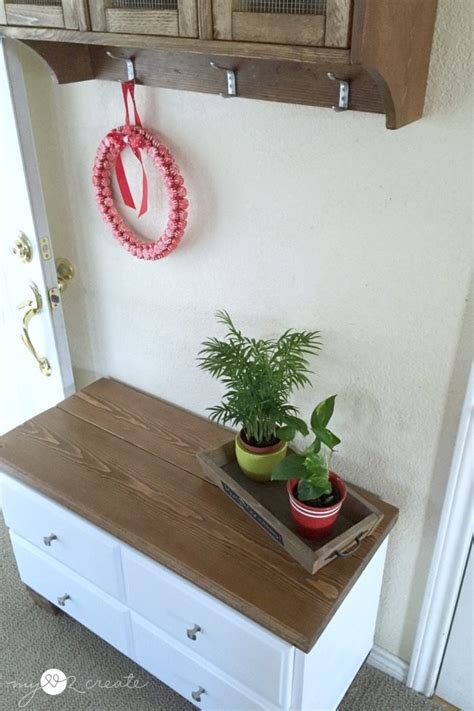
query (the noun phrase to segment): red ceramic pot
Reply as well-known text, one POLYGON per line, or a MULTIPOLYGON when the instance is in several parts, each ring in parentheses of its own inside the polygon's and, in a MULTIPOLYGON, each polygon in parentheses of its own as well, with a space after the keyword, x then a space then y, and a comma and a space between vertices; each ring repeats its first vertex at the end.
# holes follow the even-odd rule
POLYGON ((289 495, 291 514, 299 532, 302 536, 313 539, 323 538, 329 534, 338 516, 347 495, 346 487, 343 481, 337 474, 330 472, 330 481, 336 488, 341 496, 340 501, 332 506, 323 508, 318 508, 310 506, 300 501, 296 496, 296 487, 299 479, 292 479, 287 482, 287 490, 289 495))

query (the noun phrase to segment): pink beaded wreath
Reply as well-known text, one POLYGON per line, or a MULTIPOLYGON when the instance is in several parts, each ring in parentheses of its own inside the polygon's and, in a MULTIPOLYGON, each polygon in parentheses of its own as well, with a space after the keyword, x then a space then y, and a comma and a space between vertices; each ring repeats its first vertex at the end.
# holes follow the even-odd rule
MULTIPOLYGON (((124 125, 110 131, 101 142, 97 151, 93 172, 93 182, 97 203, 105 221, 109 224, 116 239, 133 255, 140 259, 155 260, 165 257, 178 246, 187 224, 188 206, 187 193, 183 179, 171 153, 156 137, 139 125, 124 125), (164 234, 155 241, 145 242, 128 226, 118 211, 114 202, 112 187, 112 172, 117 163, 117 176, 122 194, 127 190, 129 195, 128 183, 123 184, 124 176, 120 155, 128 145, 141 162, 140 150, 146 151, 160 170, 168 190, 170 211, 164 234), (122 174, 118 171, 121 166, 122 174)), ((146 176, 143 171, 144 193, 140 215, 146 212, 147 194, 146 176)))

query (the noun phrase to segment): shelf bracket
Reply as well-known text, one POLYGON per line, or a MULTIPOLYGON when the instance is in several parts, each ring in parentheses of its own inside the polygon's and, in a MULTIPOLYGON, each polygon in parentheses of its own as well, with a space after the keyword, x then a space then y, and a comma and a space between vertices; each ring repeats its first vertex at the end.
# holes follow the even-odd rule
POLYGON ((349 88, 349 82, 345 80, 339 79, 330 71, 327 75, 330 80, 334 81, 339 82, 339 99, 338 106, 333 106, 333 109, 337 112, 345 111, 348 110, 350 89, 349 88))
POLYGON ((237 95, 236 78, 235 71, 232 69, 221 67, 211 60, 210 66, 221 71, 225 71, 227 75, 227 94, 221 93, 221 96, 224 98, 236 97, 237 95))
POLYGON ((136 82, 136 77, 134 61, 132 58, 114 55, 111 51, 106 51, 106 53, 111 59, 122 61, 126 63, 127 75, 127 80, 130 81, 136 82))

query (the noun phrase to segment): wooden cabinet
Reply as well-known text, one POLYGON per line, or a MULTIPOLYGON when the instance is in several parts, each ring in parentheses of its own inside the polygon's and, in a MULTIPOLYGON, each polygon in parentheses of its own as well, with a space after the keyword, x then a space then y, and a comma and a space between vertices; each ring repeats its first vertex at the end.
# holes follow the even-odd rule
POLYGON ((116 54, 134 59, 137 81, 146 85, 210 93, 222 93, 245 98, 285 102, 385 114, 387 128, 396 129, 422 117, 437 5, 437 0, 87 0, 32 0, 22 3, 0 0, 0 35, 24 41, 39 53, 50 66, 59 83, 94 79, 123 80, 127 77, 126 66, 108 56, 111 46, 119 49, 116 54))
POLYGON ((0 24, 15 26, 27 26, 41 28, 61 28, 86 31, 89 27, 87 0, 26 0, 19 2, 8 0, 0 0, 0 24))
POLYGON ((197 0, 90 0, 89 4, 92 28, 94 31, 192 38, 198 38, 197 0))
POLYGON ((264 43, 345 48, 350 45, 350 34, 352 6, 352 0, 213 0, 212 6, 214 39, 264 43))

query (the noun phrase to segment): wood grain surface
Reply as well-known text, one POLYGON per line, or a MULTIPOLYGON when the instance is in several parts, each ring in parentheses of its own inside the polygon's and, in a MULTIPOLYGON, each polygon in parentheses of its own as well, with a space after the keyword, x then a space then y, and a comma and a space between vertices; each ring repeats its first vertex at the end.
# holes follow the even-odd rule
POLYGON ((225 443, 233 436, 229 431, 174 405, 161 400, 111 379, 101 379, 60 404, 61 409, 163 459, 192 473, 200 478, 206 478, 196 457, 198 451, 225 443))
POLYGON ((351 61, 366 66, 377 82, 380 93, 384 100, 387 119, 387 128, 396 129, 422 117, 424 105, 437 7, 437 0, 399 0, 395 3, 391 0, 356 0, 354 10, 351 55, 351 61))
POLYGON ((326 11, 325 47, 339 47, 344 48, 350 46, 350 34, 352 15, 352 0, 327 0, 326 11))
POLYGON ((179 27, 179 36, 182 37, 197 38, 199 35, 197 6, 195 0, 177 0, 179 27))
POLYGON ((212 0, 213 33, 213 37, 217 40, 232 40, 232 4, 227 0, 212 0))
MULTIPOLYGON (((24 27, 2 27, 0 29, 0 34, 15 39, 36 40, 62 43, 67 42, 90 45, 99 45, 118 48, 152 49, 227 57, 257 58, 295 62, 312 62, 336 64, 350 64, 350 51, 342 49, 237 42, 165 37, 121 33, 95 32, 82 32, 64 29, 55 29, 24 27)), ((91 6, 91 13, 93 24, 102 22, 98 8, 93 11, 91 6)))
POLYGON ((90 26, 88 6, 86 0, 62 0, 62 4, 64 19, 64 26, 68 29, 75 29, 83 31, 89 30, 90 26))
POLYGON ((213 40, 213 26, 212 5, 211 0, 200 0, 198 3, 197 13, 198 11, 198 18, 199 36, 201 40, 213 40))
POLYGON ((89 80, 94 78, 89 49, 88 45, 78 45, 70 43, 65 43, 61 44, 59 54, 57 45, 53 43, 43 42, 35 42, 25 41, 24 43, 37 52, 47 65, 53 78, 61 83, 69 83, 89 80), (41 45, 40 52, 38 46, 41 45))
POLYGON ((25 25, 37 28, 61 28, 65 27, 62 7, 56 6, 49 6, 33 5, 17 3, 12 4, 5 3, 6 20, 8 25, 25 25))
POLYGON ((2 470, 49 497, 186 578, 304 651, 309 651, 394 524, 398 510, 374 496, 368 496, 384 512, 384 519, 375 532, 363 541, 358 551, 351 557, 335 560, 312 577, 214 486, 192 474, 191 454, 207 446, 214 433, 216 445, 228 432, 178 408, 173 416, 173 407, 111 380, 100 381, 0 438, 0 465, 2 470), (133 443, 140 434, 144 437, 139 447, 133 443), (201 432, 208 443, 201 447, 201 432), (155 448, 152 441, 155 435, 158 443, 155 448), (172 449, 177 453, 173 464, 172 449))
POLYGON ((100 32, 105 32, 107 28, 106 17, 105 12, 106 8, 104 0, 96 0, 89 3, 89 7, 91 27, 93 31, 100 32))
MULTIPOLYGON (((343 68, 338 63, 321 65, 307 62, 300 64, 285 60, 256 60, 236 57, 223 60, 220 55, 204 55, 192 53, 149 50, 135 51, 131 46, 123 54, 135 57, 135 67, 139 83, 160 87, 217 94, 226 90, 225 73, 217 71, 211 67, 210 62, 234 67, 237 72, 238 95, 242 97, 330 107, 338 102, 338 85, 327 78, 327 72, 331 71, 338 75, 343 75, 351 81, 350 108, 356 110, 383 113, 383 103, 374 80, 364 69, 349 64, 343 68)), ((37 41, 25 42, 49 63, 60 83, 81 80, 80 69, 84 70, 83 79, 90 78, 91 67, 94 78, 113 80, 126 80, 125 64, 112 59, 106 55, 107 50, 114 51, 113 47, 78 45, 77 53, 82 52, 89 57, 89 65, 68 61, 73 44, 37 41), (71 79, 72 70, 76 71, 71 79)), ((213 42, 219 47, 222 42, 213 42)))
POLYGON ((0 27, 0 35, 21 39, 47 61, 59 83, 91 79, 90 66, 95 79, 126 81, 125 64, 112 59, 106 54, 120 46, 124 56, 134 57, 138 82, 145 85, 215 94, 227 91, 225 74, 212 68, 211 61, 223 66, 232 67, 236 72, 238 97, 326 107, 337 105, 339 88, 337 83, 328 79, 328 72, 350 81, 349 109, 384 114, 384 105, 375 79, 360 65, 350 65, 348 51, 338 49, 326 50, 278 45, 199 40, 133 35, 122 35, 91 32, 54 31, 26 28, 0 27), (94 38, 90 45, 78 44, 78 60, 71 60, 72 41, 85 37, 94 38), (82 55, 87 56, 87 62, 82 61, 82 55), (123 38, 127 38, 128 44, 124 45, 123 38), (104 38, 110 43, 104 46, 104 38), (345 58, 348 64, 340 64, 345 58))

